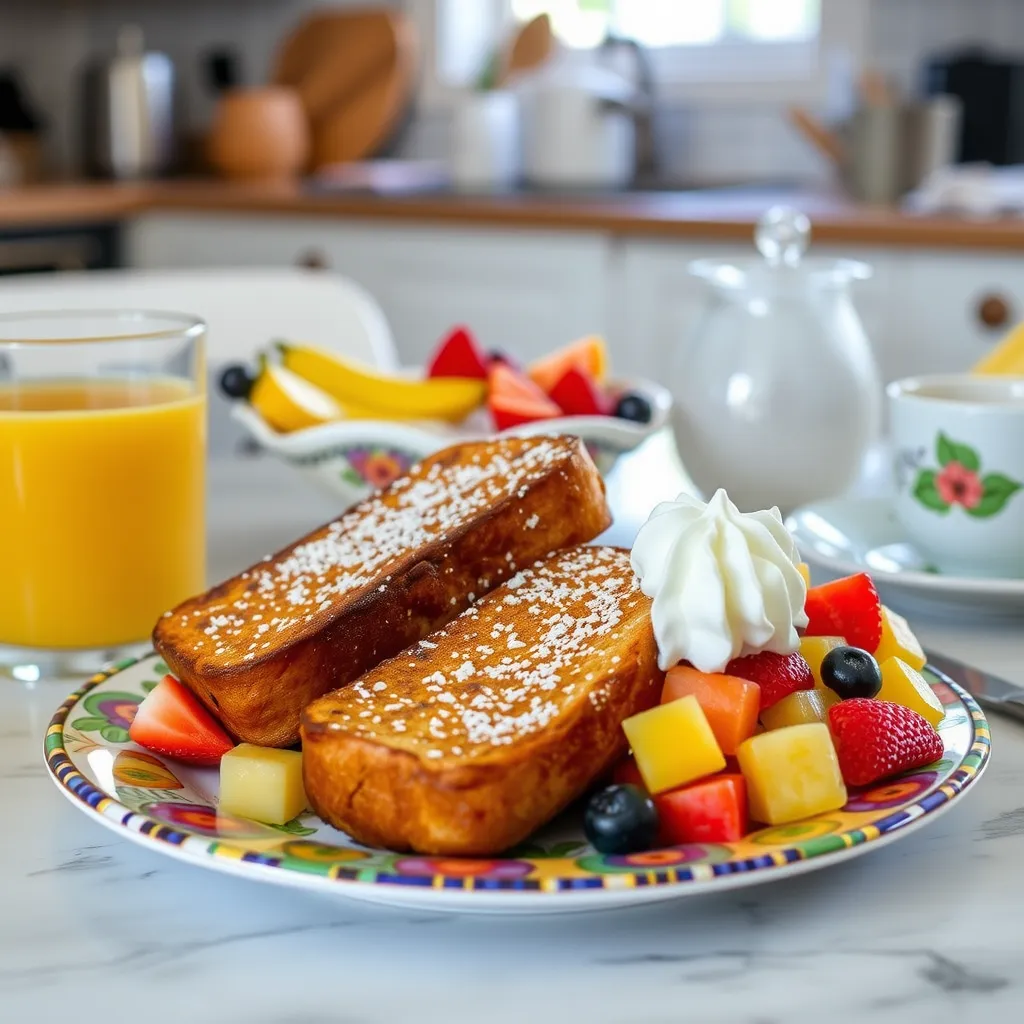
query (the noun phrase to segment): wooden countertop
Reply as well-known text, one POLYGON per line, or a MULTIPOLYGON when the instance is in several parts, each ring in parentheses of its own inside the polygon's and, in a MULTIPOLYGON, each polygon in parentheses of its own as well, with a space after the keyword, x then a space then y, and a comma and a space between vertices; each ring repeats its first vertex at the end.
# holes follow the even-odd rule
POLYGON ((296 185, 240 185, 200 180, 132 185, 97 183, 41 186, 0 191, 0 230, 117 220, 148 212, 203 212, 378 219, 495 227, 604 232, 618 236, 672 240, 749 241, 754 220, 772 203, 782 201, 801 207, 812 218, 816 241, 824 244, 957 248, 1024 251, 1024 219, 975 220, 911 216, 890 208, 865 206, 823 194, 752 189, 566 197, 527 194, 495 197, 436 194, 401 197, 375 197, 362 194, 316 194, 296 185))

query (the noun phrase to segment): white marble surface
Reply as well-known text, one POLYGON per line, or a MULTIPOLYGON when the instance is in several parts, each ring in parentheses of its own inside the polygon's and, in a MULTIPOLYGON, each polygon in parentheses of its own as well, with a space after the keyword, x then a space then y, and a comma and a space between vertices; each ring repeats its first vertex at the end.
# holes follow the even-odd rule
MULTIPOLYGON (((387 1021, 518 1024, 524 1021, 789 1024, 826 1020, 933 1024, 952 1020, 1020 1021, 1023 996, 1024 933, 1019 910, 1024 852, 1024 725, 995 719, 992 768, 970 797, 928 828, 855 861, 779 884, 626 911, 536 919, 482 918, 390 911, 257 885, 180 863, 123 841, 69 806, 46 778, 42 755, 44 727, 70 685, 0 683, 0 1022, 188 1021, 192 1024, 374 1024, 387 1021)), ((286 470, 260 463, 214 468, 211 490, 212 572, 222 574, 332 514, 332 502, 308 491, 286 470)), ((1019 628, 915 622, 926 643, 1024 684, 1024 646, 1019 628)), ((656 460, 636 463, 611 490, 617 503, 642 493, 669 494, 677 485, 656 460)))

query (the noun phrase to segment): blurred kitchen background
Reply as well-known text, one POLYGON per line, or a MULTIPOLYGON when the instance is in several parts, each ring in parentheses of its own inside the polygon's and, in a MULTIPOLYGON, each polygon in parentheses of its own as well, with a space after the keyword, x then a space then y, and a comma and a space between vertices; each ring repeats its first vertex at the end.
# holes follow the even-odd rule
POLYGON ((854 296, 886 380, 917 370, 966 369, 1016 322, 1024 305, 1024 172, 1024 1, 1012 0, 394 0, 389 4, 258 0, 0 0, 0 273, 121 266, 149 268, 293 264, 338 271, 365 285, 382 304, 405 361, 420 360, 453 323, 470 323, 488 346, 532 357, 589 331, 607 335, 613 357, 628 373, 657 375, 703 305, 703 286, 685 271, 693 257, 752 254, 754 222, 770 205, 785 201, 811 216, 814 253, 861 257, 875 269, 854 296))

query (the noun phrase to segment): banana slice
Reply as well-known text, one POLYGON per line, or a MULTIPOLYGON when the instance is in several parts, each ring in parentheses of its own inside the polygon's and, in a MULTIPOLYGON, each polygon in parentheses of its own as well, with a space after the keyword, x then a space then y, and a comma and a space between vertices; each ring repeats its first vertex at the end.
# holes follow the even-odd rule
POLYGON ((250 397, 250 402, 268 424, 279 432, 288 433, 343 418, 345 414, 343 407, 324 391, 284 367, 272 365, 265 365, 253 387, 250 397))
POLYGON ((487 387, 486 381, 467 378, 451 378, 415 379, 380 373, 349 362, 331 352, 307 346, 279 344, 285 366, 329 395, 351 413, 351 407, 356 406, 378 419, 401 420, 431 419, 459 423, 483 403, 487 387))

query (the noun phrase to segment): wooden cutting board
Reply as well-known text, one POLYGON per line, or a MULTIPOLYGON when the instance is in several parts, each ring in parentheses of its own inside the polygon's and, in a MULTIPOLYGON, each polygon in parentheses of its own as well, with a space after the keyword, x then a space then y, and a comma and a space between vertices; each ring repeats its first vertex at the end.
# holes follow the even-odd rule
POLYGON ((402 121, 412 103, 416 80, 418 48, 414 26, 401 12, 379 9, 316 12, 303 20, 278 51, 272 81, 297 89, 310 120, 312 140, 312 166, 314 170, 329 164, 359 160, 376 154, 402 121))

